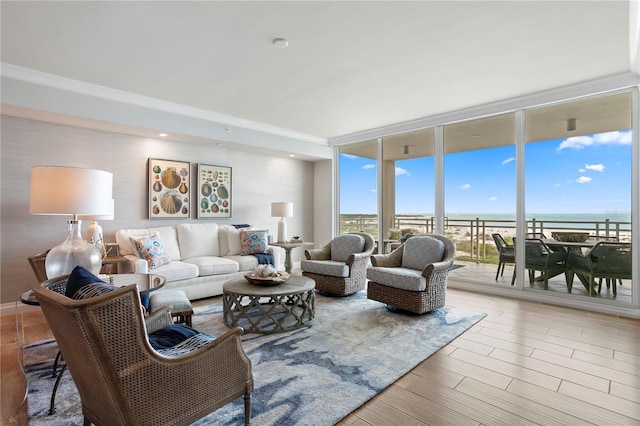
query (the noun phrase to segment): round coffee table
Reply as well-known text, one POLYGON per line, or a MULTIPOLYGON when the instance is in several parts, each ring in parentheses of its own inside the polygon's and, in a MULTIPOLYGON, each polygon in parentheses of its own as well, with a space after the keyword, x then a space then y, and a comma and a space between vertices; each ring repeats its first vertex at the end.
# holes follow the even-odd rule
POLYGON ((309 278, 301 276, 292 276, 284 283, 272 286, 254 285, 243 279, 229 281, 223 285, 223 307, 224 323, 229 327, 241 326, 248 333, 259 333, 268 334, 289 331, 308 325, 315 318, 315 281, 309 278))

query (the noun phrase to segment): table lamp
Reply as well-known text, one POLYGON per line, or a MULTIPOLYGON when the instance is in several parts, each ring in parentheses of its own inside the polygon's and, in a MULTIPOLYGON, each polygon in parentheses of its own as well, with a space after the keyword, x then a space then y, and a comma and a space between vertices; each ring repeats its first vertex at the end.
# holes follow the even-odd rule
POLYGON ((68 221, 68 231, 66 240, 61 244, 51 249, 46 257, 45 264, 46 274, 49 279, 62 275, 69 274, 75 266, 83 266, 93 273, 99 274, 102 264, 102 258, 100 250, 94 245, 83 240, 81 236, 81 221, 78 215, 109 215, 111 211, 112 189, 113 174, 105 171, 71 167, 49 166, 32 167, 29 212, 35 215, 72 215, 72 219, 68 221))
POLYGON ((277 243, 285 243, 287 240, 287 236, 286 223, 284 217, 293 217, 293 202, 272 202, 271 207, 271 217, 280 217, 280 222, 279 220, 278 226, 277 243))

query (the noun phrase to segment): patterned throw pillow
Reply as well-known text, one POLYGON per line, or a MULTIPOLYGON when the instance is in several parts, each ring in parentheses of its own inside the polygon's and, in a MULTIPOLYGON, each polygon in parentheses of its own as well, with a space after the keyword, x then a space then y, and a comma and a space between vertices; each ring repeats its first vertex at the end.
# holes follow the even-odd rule
POLYGON ((65 292, 65 296, 73 299, 78 300, 94 297, 107 293, 116 289, 117 287, 107 283, 96 276, 82 266, 76 266, 72 271, 67 281, 65 292))
POLYGON ((268 231, 264 230, 240 230, 241 255, 257 254, 261 254, 267 252, 268 240, 268 231))
POLYGON ((158 233, 156 232, 151 235, 152 236, 132 239, 132 243, 138 252, 140 258, 147 260, 148 265, 151 270, 170 263, 170 259, 165 248, 160 241, 158 233))

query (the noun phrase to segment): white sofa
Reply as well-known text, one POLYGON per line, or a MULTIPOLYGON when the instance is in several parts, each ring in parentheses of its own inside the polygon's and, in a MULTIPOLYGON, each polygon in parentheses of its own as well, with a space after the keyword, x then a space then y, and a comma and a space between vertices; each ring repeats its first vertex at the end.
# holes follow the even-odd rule
MULTIPOLYGON (((241 255, 240 230, 230 225, 220 225, 216 223, 204 223, 200 224, 187 223, 171 226, 136 229, 124 229, 117 231, 115 235, 120 254, 130 261, 120 272, 152 273, 163 276, 166 280, 165 289, 181 289, 192 300, 221 295, 224 283, 229 280, 241 278, 259 264, 258 259, 252 255, 241 255), (171 261, 170 263, 150 270, 146 260, 140 258, 132 240, 150 236, 156 232, 171 261)), ((278 247, 269 246, 269 253, 273 255, 277 270, 284 270, 284 250, 278 247)))

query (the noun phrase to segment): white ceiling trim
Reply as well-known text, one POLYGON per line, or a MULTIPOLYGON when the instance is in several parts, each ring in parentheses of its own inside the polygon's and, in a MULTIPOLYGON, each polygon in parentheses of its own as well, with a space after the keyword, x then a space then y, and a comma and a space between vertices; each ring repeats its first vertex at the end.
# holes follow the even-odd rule
POLYGON ((544 91, 482 105, 477 106, 386 126, 332 138, 329 139, 330 147, 364 141, 386 136, 432 127, 437 125, 454 123, 471 119, 476 119, 526 108, 536 107, 567 100, 619 90, 640 85, 640 75, 630 72, 563 87, 544 91))
POLYGON ((327 146, 329 139, 236 117, 174 103, 98 85, 51 74, 3 62, 0 62, 0 76, 39 85, 123 103, 157 110, 213 122, 225 126, 243 128, 265 133, 327 146))

